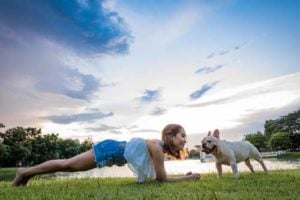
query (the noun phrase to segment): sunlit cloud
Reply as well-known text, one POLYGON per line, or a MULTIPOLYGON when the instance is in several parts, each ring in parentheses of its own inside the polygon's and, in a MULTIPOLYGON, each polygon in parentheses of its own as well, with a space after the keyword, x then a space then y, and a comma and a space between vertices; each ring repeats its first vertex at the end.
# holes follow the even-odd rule
POLYGON ((54 123, 63 124, 67 124, 75 122, 79 122, 92 121, 101 119, 113 116, 114 114, 111 112, 107 113, 99 112, 94 112, 92 113, 84 113, 68 115, 55 115, 44 117, 42 117, 42 119, 46 119, 51 121, 54 123))
MULTIPOLYGON (((269 112, 275 113, 280 111, 287 106, 290 110, 292 104, 296 110, 300 104, 300 88, 298 87, 300 78, 300 73, 299 73, 289 75, 268 80, 241 86, 226 90, 216 94, 216 93, 211 94, 199 99, 194 102, 188 103, 184 106, 170 108, 166 114, 146 118, 146 117, 136 121, 133 125, 146 128, 155 127, 160 131, 166 123, 180 123, 185 127, 188 134, 202 134, 217 127, 224 131, 238 127, 241 129, 241 126, 247 127, 248 123, 258 122, 257 120, 248 118, 250 116, 257 118, 256 113, 260 113, 265 112, 264 116, 270 117, 269 112), (246 118, 249 120, 245 121, 246 118)), ((241 132, 235 136, 241 138, 245 132, 241 132)), ((265 119, 263 116, 259 117, 265 119)))

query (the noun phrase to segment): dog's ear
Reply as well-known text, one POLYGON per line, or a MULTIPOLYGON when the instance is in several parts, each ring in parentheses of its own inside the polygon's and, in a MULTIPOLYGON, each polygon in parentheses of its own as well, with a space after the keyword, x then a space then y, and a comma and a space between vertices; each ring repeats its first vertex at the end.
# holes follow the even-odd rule
POLYGON ((219 134, 220 136, 219 130, 217 129, 215 129, 213 133, 213 136, 219 139, 220 138, 219 134))
POLYGON ((209 131, 208 134, 208 136, 211 136, 211 131, 209 131))

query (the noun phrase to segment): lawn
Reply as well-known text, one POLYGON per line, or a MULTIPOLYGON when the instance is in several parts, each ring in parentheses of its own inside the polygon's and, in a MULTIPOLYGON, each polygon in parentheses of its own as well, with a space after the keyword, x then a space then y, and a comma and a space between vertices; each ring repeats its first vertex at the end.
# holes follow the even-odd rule
POLYGON ((57 180, 53 179, 35 179, 30 182, 28 187, 11 188, 11 181, 0 181, 0 199, 38 199, 57 199, 61 200, 66 199, 140 199, 161 199, 165 200, 172 199, 246 199, 300 199, 300 169, 294 170, 281 170, 271 171, 269 175, 259 172, 254 174, 248 173, 241 173, 240 179, 234 179, 231 174, 225 174, 223 178, 218 179, 215 174, 203 174, 201 180, 195 181, 188 181, 172 183, 160 183, 153 181, 148 181, 142 184, 135 183, 133 178, 101 178, 57 180))
POLYGON ((277 157, 278 159, 287 160, 291 160, 300 159, 300 151, 296 151, 298 152, 288 152, 285 154, 280 155, 277 157))
POLYGON ((14 176, 15 176, 16 170, 18 168, 0 168, 0 181, 9 181, 13 180, 14 176))

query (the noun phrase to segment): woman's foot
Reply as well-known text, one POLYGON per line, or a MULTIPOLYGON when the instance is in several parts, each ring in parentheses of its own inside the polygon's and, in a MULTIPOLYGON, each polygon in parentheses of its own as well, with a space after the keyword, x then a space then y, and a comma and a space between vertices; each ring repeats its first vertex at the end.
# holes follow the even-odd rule
POLYGON ((23 168, 19 168, 16 172, 16 175, 13 181, 13 182, 12 186, 17 187, 23 185, 21 186, 26 186, 29 179, 30 178, 25 176, 25 170, 27 169, 23 168))

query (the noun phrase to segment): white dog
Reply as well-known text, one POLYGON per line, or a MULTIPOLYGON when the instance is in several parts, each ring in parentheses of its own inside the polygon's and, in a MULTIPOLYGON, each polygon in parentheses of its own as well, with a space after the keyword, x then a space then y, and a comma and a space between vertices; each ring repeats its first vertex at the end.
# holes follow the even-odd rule
POLYGON ((247 141, 230 142, 224 141, 219 139, 219 130, 216 129, 211 137, 210 131, 208 134, 202 141, 202 151, 208 154, 212 154, 215 158, 217 171, 218 171, 218 177, 222 176, 222 164, 226 165, 230 165, 235 178, 239 178, 239 171, 238 173, 237 163, 244 161, 251 171, 254 172, 253 167, 250 162, 250 158, 252 158, 260 163, 265 173, 269 173, 264 163, 261 155, 257 149, 254 145, 247 141))

